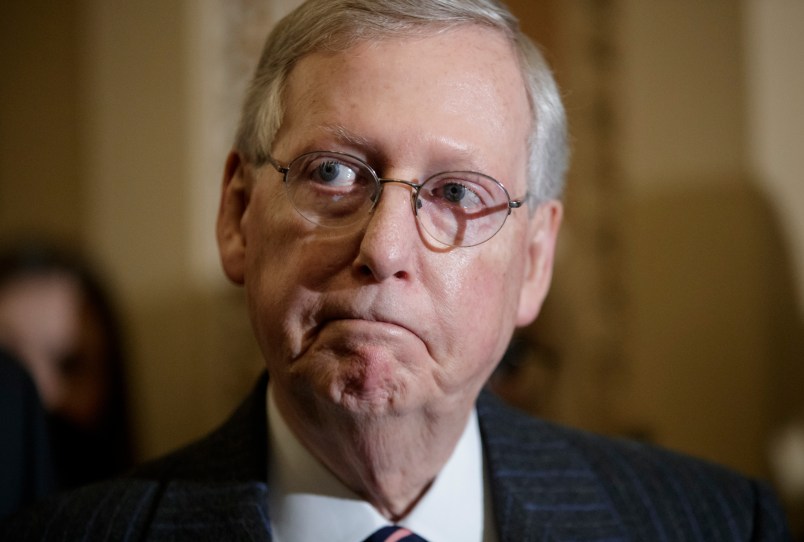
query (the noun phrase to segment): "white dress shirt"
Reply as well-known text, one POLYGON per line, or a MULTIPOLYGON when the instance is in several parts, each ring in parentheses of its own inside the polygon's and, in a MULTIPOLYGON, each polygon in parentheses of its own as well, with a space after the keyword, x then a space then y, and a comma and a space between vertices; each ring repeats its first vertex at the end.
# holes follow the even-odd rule
MULTIPOLYGON (((378 528, 391 524, 376 509, 349 489, 309 453, 289 429, 272 400, 269 386, 267 396, 269 455, 269 509, 274 541, 279 542, 361 542, 378 528)), ((431 542, 496 542, 484 472, 481 440, 476 414, 473 409, 465 429, 454 451, 431 486, 412 511, 396 524, 407 528, 431 542)))

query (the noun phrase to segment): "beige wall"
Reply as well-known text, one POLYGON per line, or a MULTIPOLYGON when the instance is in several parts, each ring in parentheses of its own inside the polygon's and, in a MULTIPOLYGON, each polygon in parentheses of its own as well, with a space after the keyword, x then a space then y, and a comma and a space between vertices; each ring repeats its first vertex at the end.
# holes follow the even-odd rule
POLYGON ((803 406, 799 391, 804 380, 800 365, 803 307, 797 294, 803 274, 796 264, 803 240, 793 220, 804 206, 801 178, 802 153, 789 152, 797 140, 789 132, 801 129, 799 99, 781 103, 776 93, 804 91, 800 81, 794 51, 804 48, 801 5, 783 1, 744 3, 724 0, 707 2, 684 1, 652 3, 630 0, 621 2, 620 112, 623 174, 628 186, 628 226, 624 228, 631 314, 629 349, 632 401, 624 415, 647 429, 659 442, 720 461, 754 474, 766 474, 769 434, 803 406), (766 141, 785 141, 781 154, 766 141), (781 18, 784 11, 788 22, 773 25, 767 18, 781 18), (757 108, 772 108, 757 116, 757 108))
POLYGON ((79 237, 83 220, 83 192, 80 177, 80 130, 78 125, 79 67, 76 51, 80 37, 78 27, 79 14, 75 2, 20 1, 3 2, 0 8, 0 93, 0 241, 18 231, 34 227, 63 237, 71 241, 79 237))
POLYGON ((804 205, 804 114, 804 70, 801 66, 801 52, 804 48, 804 3, 796 0, 743 0, 744 50, 746 65, 748 142, 748 159, 753 176, 778 212, 785 245, 790 252, 791 274, 794 278, 799 308, 804 306, 804 205))
MULTIPOLYGON (((87 0, 84 5, 87 106, 84 124, 88 140, 86 181, 91 187, 86 240, 110 265, 111 274, 121 283, 123 301, 129 313, 133 360, 130 371, 142 457, 155 455, 199 435, 224 416, 239 399, 259 365, 248 330, 239 291, 227 284, 218 265, 214 237, 214 220, 222 171, 236 122, 237 105, 254 57, 241 58, 226 48, 240 46, 226 35, 230 24, 242 24, 239 11, 226 11, 237 4, 207 0, 203 2, 139 2, 87 0)), ((257 9, 256 17, 246 17, 254 31, 263 35, 268 24, 258 27, 265 10, 257 9)), ((240 6, 244 11, 257 3, 242 2, 240 6)))
POLYGON ((89 0, 81 3, 83 40, 79 53, 84 65, 82 85, 85 90, 82 123, 85 140, 83 181, 88 188, 85 241, 107 265, 110 273, 120 285, 121 301, 126 310, 132 358, 129 373, 141 452, 148 455, 189 438, 207 424, 215 396, 203 400, 207 367, 196 345, 204 340, 202 316, 197 308, 198 296, 190 282, 191 197, 193 181, 189 175, 189 107, 187 98, 190 93, 185 45, 188 36, 182 2, 112 2, 89 0))
POLYGON ((766 306, 760 290, 766 279, 752 261, 762 255, 761 239, 752 236, 756 225, 747 219, 755 213, 746 167, 745 96, 739 4, 732 1, 697 2, 693 0, 651 3, 629 0, 621 2, 618 49, 621 58, 618 101, 622 171, 627 189, 627 218, 623 229, 630 317, 628 342, 630 402, 624 402, 622 415, 660 442, 692 453, 720 459, 747 471, 757 472, 763 466, 768 369, 767 337, 761 327, 766 306))

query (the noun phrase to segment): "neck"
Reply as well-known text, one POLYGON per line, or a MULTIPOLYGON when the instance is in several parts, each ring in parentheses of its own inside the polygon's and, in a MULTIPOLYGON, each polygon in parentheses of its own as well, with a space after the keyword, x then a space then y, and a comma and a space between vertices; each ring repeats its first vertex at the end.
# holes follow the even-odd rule
POLYGON ((332 407, 311 409, 284 400, 280 393, 276 395, 275 403, 286 424, 303 445, 344 484, 367 501, 392 522, 403 518, 412 510, 425 493, 452 453, 465 428, 472 405, 436 413, 430 412, 426 408, 402 415, 355 414, 332 407))

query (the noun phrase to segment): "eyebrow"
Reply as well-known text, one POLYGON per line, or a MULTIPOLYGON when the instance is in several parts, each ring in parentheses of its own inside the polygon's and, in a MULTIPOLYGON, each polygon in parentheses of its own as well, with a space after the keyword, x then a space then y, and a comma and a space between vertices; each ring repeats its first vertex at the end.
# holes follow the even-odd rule
MULTIPOLYGON (((323 130, 338 139, 341 143, 361 149, 369 155, 382 156, 381 148, 365 137, 355 133, 339 123, 327 123, 322 125, 323 130)), ((456 157, 460 161, 473 165, 469 169, 481 172, 482 169, 481 165, 476 163, 477 153, 465 148, 450 148, 450 152, 455 155, 449 159, 440 160, 445 166, 450 162, 454 162, 456 157)), ((455 170, 448 167, 445 171, 455 170)))
POLYGON ((376 153, 377 147, 366 138, 351 131, 341 124, 337 123, 328 123, 323 125, 324 130, 335 137, 342 142, 354 146, 369 150, 376 153))

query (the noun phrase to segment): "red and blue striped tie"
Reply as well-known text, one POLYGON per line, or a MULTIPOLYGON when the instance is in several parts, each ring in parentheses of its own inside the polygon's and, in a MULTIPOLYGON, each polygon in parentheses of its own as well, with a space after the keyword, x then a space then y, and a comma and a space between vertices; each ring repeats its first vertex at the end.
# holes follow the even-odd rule
POLYGON ((397 526, 388 526, 380 529, 375 532, 363 542, 427 542, 426 540, 405 528, 397 526))

